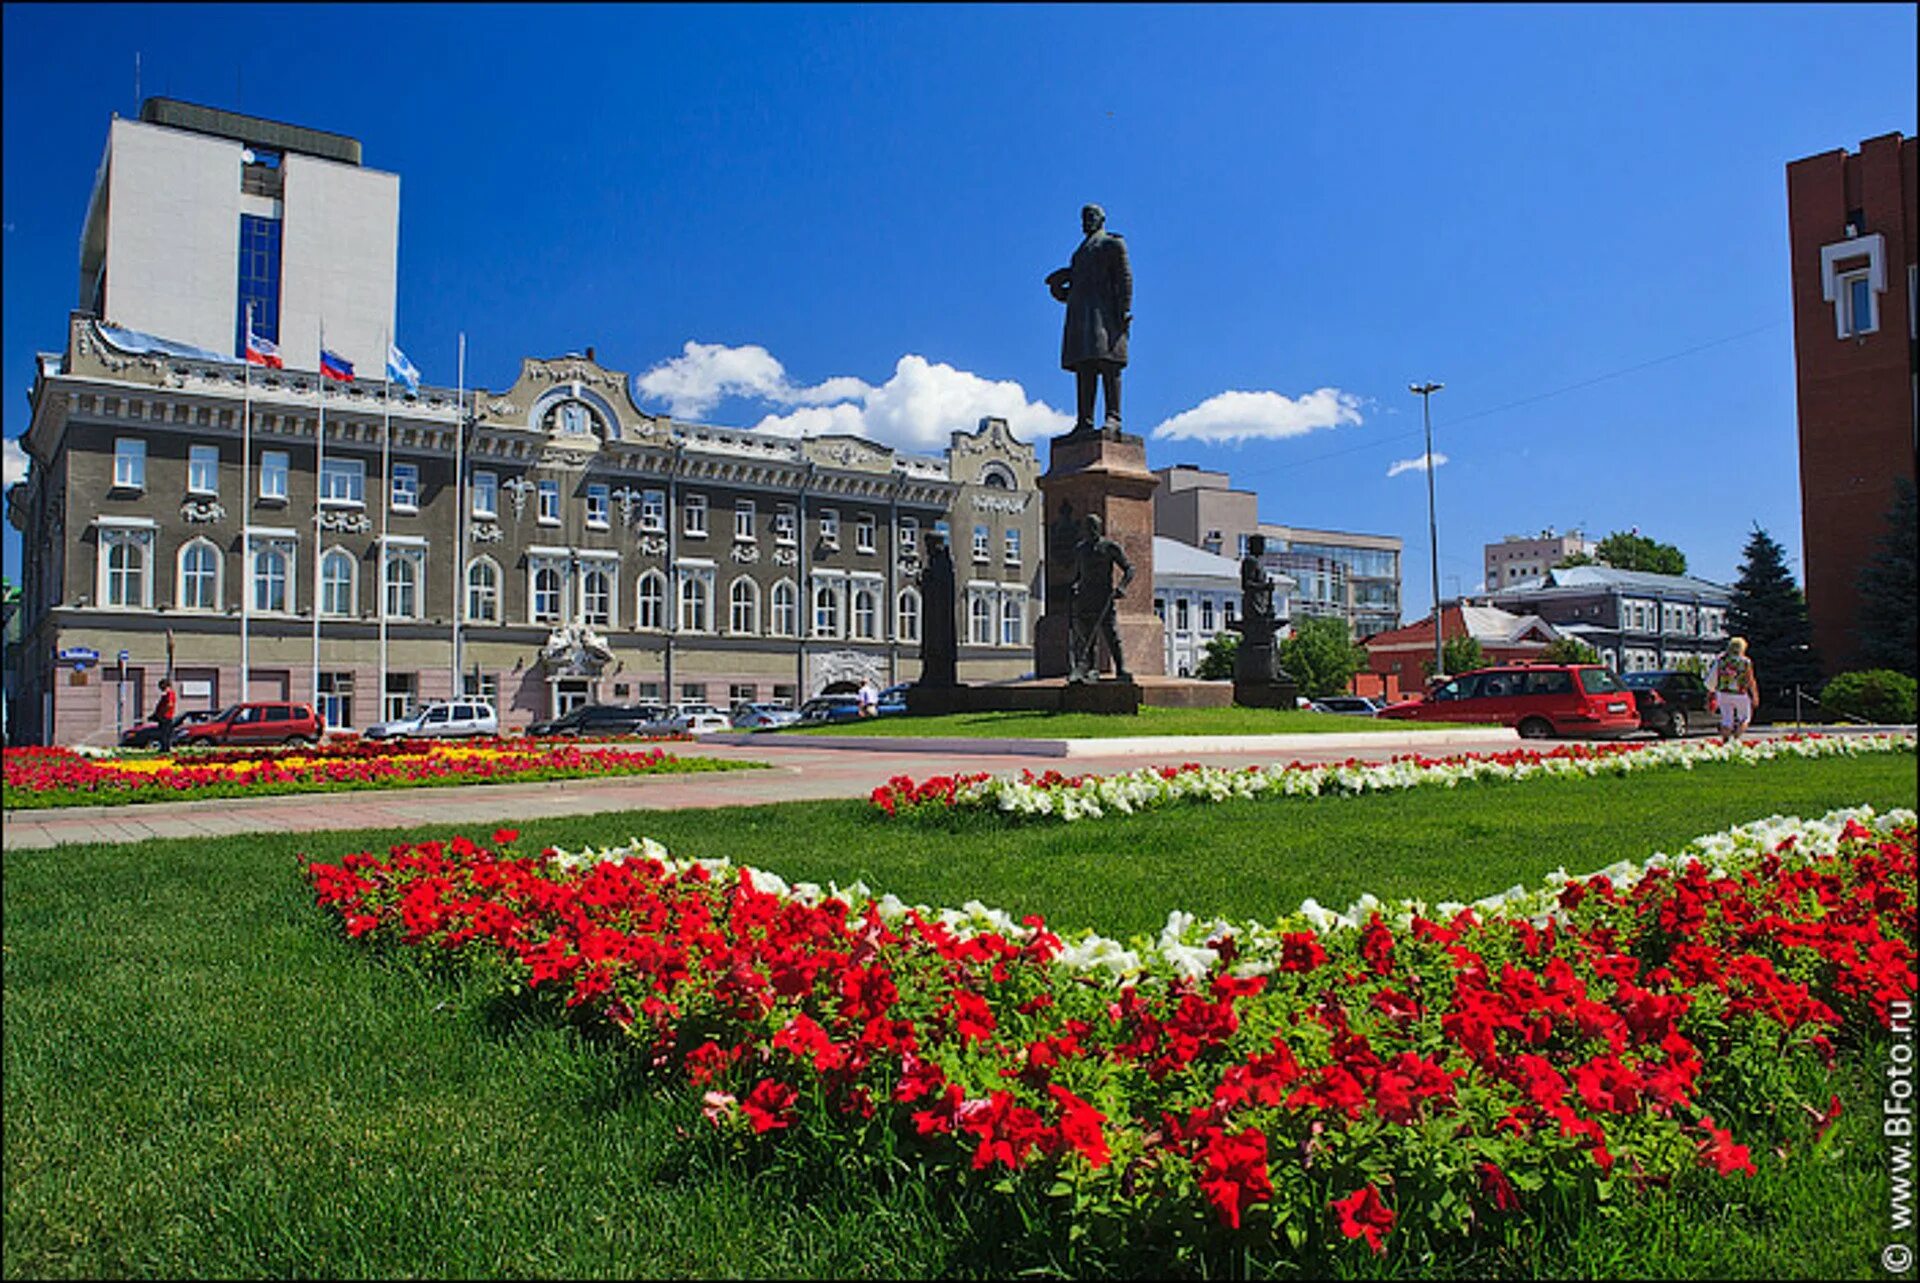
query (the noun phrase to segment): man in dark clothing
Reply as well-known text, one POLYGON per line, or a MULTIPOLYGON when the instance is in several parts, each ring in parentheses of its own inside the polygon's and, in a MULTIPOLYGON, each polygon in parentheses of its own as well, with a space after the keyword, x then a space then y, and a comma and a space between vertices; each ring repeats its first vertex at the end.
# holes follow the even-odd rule
POLYGON ((1130 326, 1133 284, 1126 245, 1120 236, 1104 231, 1105 214, 1100 205, 1088 204, 1082 212, 1084 238, 1067 267, 1054 271, 1045 280, 1054 298, 1067 305, 1062 344, 1062 367, 1077 374, 1077 416, 1073 433, 1092 432, 1096 385, 1104 390, 1105 408, 1104 430, 1118 432, 1121 428, 1120 398, 1122 370, 1127 363, 1127 337, 1130 326))
POLYGON ((172 750, 175 715, 177 701, 170 679, 162 677, 159 682, 160 694, 152 714, 158 729, 158 747, 164 752, 172 750))

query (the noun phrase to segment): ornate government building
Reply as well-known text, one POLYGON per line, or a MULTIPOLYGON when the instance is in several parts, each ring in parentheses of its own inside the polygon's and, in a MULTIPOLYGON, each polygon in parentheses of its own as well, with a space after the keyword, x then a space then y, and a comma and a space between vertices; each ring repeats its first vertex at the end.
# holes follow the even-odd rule
POLYGON ((639 408, 627 377, 585 353, 525 361, 508 389, 387 391, 381 380, 321 381, 316 344, 279 320, 314 308, 312 258, 336 276, 370 280, 361 320, 328 337, 364 374, 384 369, 384 318, 391 325, 397 193, 360 165, 352 139, 154 99, 139 122, 115 120, 83 241, 82 291, 61 351, 41 354, 32 389, 29 478, 7 493, 8 519, 25 537, 22 631, 12 714, 16 742, 104 744, 151 707, 171 642, 182 710, 252 699, 314 701, 334 727, 357 728, 455 693, 490 697, 510 729, 585 702, 803 700, 840 681, 909 682, 919 673, 920 570, 929 537, 948 537, 958 574, 961 680, 990 681, 1029 673, 1042 565, 1036 453, 996 419, 957 425, 941 457, 911 457, 853 437, 789 438, 678 421, 639 408), (279 341, 284 370, 242 361, 248 306, 258 334, 279 341), (221 252, 234 255, 218 278, 197 271, 189 289, 169 289, 168 276, 221 252), (354 233, 332 246, 300 210, 317 201, 354 233))

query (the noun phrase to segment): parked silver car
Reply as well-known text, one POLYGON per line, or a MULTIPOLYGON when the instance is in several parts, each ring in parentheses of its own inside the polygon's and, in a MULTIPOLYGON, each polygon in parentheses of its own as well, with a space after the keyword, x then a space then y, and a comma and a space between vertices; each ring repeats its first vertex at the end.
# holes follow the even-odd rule
POLYGON ((734 707, 731 716, 731 726, 738 730, 770 730, 798 722, 799 713, 783 704, 744 702, 734 707))
POLYGON ((1329 695, 1313 702, 1310 709, 1316 712, 1365 716, 1374 716, 1383 705, 1366 696, 1350 695, 1329 695))
POLYGON ((363 731, 364 738, 375 740, 409 738, 453 738, 495 736, 499 733, 498 716, 491 704, 483 701, 462 700, 424 706, 407 717, 374 724, 363 731))

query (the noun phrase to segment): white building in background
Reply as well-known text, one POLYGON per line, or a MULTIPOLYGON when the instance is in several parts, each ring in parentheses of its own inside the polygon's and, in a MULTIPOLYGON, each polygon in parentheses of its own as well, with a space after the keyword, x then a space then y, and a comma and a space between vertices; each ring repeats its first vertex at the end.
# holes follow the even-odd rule
POLYGON ((352 362, 360 374, 378 376, 395 323, 400 177, 362 166, 358 140, 163 98, 148 98, 138 120, 114 118, 90 199, 80 245, 78 307, 113 324, 214 352, 240 356, 247 306, 252 304, 255 333, 277 344, 289 369, 316 369, 323 320, 328 348, 352 362))
MULTIPOLYGON (((1166 673, 1171 676, 1192 676, 1205 658, 1208 644, 1218 634, 1229 629, 1241 606, 1239 562, 1164 536, 1154 536, 1154 608, 1163 625, 1166 673)), ((1291 616, 1291 596, 1296 584, 1290 576, 1268 572, 1274 587, 1275 618, 1283 622, 1291 616)))
POLYGON ((1550 527, 1536 536, 1506 535, 1500 542, 1483 545, 1486 592, 1498 591, 1520 582, 1543 577, 1561 560, 1574 555, 1593 556, 1598 545, 1576 530, 1561 535, 1550 527))

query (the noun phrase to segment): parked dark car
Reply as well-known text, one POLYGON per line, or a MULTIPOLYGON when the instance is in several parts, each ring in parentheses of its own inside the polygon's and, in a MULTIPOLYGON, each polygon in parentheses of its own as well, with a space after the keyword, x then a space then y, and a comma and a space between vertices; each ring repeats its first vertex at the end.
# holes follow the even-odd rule
POLYGON ((1697 732, 1703 733, 1718 727, 1718 715, 1708 709, 1709 692, 1702 675, 1683 671, 1650 671, 1622 675, 1620 680, 1634 695, 1642 728, 1666 738, 1680 737, 1697 732))
POLYGON ((273 701, 244 703, 232 706, 197 724, 187 727, 175 737, 176 746, 188 745, 251 746, 275 744, 318 743, 324 732, 324 726, 309 704, 273 701))
POLYGON ((1553 736, 1619 737, 1638 731, 1641 723, 1631 694, 1610 671, 1597 665, 1521 664, 1491 667, 1466 673, 1435 686, 1421 698, 1392 705, 1378 713, 1380 718, 1514 726, 1525 739, 1553 736))
MULTIPOLYGON (((123 732, 120 742, 122 747, 135 748, 156 747, 159 743, 159 728, 156 722, 144 721, 123 732)), ((175 743, 180 742, 185 728, 206 722, 219 714, 219 710, 192 710, 176 718, 174 728, 175 743)))
POLYGON ((879 692, 876 710, 876 715, 892 715, 903 714, 907 712, 906 693, 910 684, 901 683, 885 688, 879 692))
POLYGON ((611 736, 654 733, 663 734, 668 732, 662 724, 667 716, 666 709, 656 705, 636 705, 632 706, 593 704, 579 707, 557 717, 534 722, 526 733, 532 736, 611 736))
POLYGON ((1369 697, 1354 695, 1331 695, 1312 702, 1312 710, 1317 712, 1366 716, 1370 717, 1376 715, 1382 706, 1369 697))

